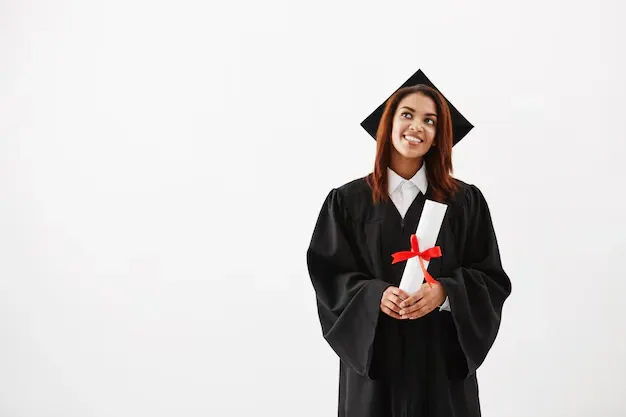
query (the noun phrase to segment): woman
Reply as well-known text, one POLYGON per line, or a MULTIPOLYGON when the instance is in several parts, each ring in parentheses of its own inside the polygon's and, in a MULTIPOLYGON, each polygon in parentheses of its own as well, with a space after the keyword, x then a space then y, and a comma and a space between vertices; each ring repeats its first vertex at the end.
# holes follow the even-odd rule
POLYGON ((449 106, 439 92, 423 84, 400 89, 387 102, 377 133, 376 161, 373 173, 330 191, 322 207, 307 254, 307 264, 316 295, 319 315, 324 337, 340 358, 339 416, 352 417, 414 416, 418 417, 480 417, 476 369, 482 364, 498 333, 503 304, 511 291, 511 282, 503 269, 487 203, 478 188, 451 177, 453 133, 449 106), (443 255, 430 260, 428 271, 436 281, 435 285, 424 284, 412 295, 398 288, 406 262, 391 263, 393 253, 410 250, 411 235, 415 233, 426 200, 433 200, 448 205, 436 242, 443 255))

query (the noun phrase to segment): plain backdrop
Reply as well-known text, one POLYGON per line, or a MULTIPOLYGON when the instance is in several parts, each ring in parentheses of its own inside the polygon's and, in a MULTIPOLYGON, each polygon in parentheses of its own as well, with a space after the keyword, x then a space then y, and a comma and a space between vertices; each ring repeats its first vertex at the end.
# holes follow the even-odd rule
POLYGON ((483 416, 617 417, 626 415, 626 329, 624 312, 626 236, 624 185, 626 85, 624 6, 620 1, 413 1, 365 2, 221 1, 67 1, 1 0, 0 5, 0 417, 330 416, 336 415, 338 359, 322 337, 304 257, 318 213, 329 190, 370 172, 376 144, 358 124, 419 67, 476 127, 454 150, 455 176, 479 187, 487 198, 513 292, 504 309, 499 337, 478 374, 483 416))

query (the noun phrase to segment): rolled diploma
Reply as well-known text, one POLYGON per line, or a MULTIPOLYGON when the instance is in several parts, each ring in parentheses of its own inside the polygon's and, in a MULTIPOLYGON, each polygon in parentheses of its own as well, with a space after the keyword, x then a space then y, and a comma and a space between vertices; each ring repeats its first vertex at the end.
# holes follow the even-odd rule
MULTIPOLYGON (((447 208, 447 205, 430 200, 426 200, 416 231, 420 249, 422 251, 435 246, 438 235, 440 231, 447 208)), ((407 260, 399 288, 410 294, 412 294, 419 290, 424 280, 424 274, 420 266, 419 257, 414 257, 407 260)), ((424 265, 427 270, 429 262, 424 259, 424 265)))

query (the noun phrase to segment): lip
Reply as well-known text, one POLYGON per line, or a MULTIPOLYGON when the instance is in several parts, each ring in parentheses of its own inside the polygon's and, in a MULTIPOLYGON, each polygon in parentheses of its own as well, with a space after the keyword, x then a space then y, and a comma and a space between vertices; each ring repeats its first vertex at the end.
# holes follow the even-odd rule
POLYGON ((410 134, 403 134, 402 137, 405 140, 411 145, 418 145, 422 143, 424 143, 424 139, 416 135, 410 134), (407 137, 405 136, 410 136, 418 139, 422 142, 420 143, 414 143, 405 138, 407 137))

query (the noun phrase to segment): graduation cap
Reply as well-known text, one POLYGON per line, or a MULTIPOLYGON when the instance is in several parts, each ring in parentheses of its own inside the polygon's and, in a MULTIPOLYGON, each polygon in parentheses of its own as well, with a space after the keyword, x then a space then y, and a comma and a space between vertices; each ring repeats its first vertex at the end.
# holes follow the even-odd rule
MULTIPOLYGON (((469 132, 474 126, 452 105, 425 75, 420 69, 415 73, 406 81, 396 91, 402 88, 422 84, 426 85, 438 91, 443 96, 447 103, 450 110, 453 127, 453 146, 460 142, 469 132)), ((390 96, 381 105, 364 120, 361 122, 361 126, 376 140, 376 135, 379 124, 383 114, 385 105, 390 96)))

